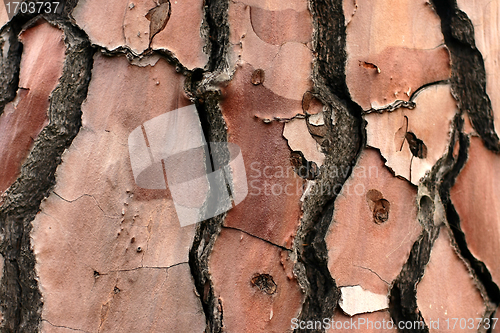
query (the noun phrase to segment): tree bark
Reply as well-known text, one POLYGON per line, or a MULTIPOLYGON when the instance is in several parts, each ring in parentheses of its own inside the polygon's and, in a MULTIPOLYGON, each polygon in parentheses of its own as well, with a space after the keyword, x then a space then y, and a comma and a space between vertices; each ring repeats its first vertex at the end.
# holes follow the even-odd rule
POLYGON ((0 332, 327 332, 335 330, 370 332, 495 332, 500 295, 500 145, 498 134, 500 119, 498 28, 499 1, 426 0, 295 0, 291 1, 161 0, 70 0, 57 2, 6 2, 0 8, 1 40, 0 101, 0 332))

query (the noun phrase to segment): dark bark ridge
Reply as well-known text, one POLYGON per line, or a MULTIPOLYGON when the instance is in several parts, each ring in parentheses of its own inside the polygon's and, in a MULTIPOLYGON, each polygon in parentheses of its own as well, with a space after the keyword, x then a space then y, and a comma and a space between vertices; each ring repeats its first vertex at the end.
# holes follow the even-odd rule
MULTIPOLYGON (((491 319, 498 304, 498 288, 492 280, 489 272, 483 263, 474 258, 467 246, 464 235, 460 227, 459 217, 450 199, 450 191, 455 182, 456 178, 468 159, 469 139, 463 132, 463 116, 457 113, 454 120, 452 138, 446 155, 439 160, 428 175, 424 178, 419 186, 419 194, 417 200, 419 221, 424 228, 422 233, 413 246, 408 259, 400 273, 392 284, 389 297, 390 301, 390 312, 394 322, 425 322, 417 305, 417 286, 424 275, 426 267, 429 261, 433 245, 440 232, 448 232, 451 236, 460 258, 472 273, 474 277, 476 285, 481 293, 486 307, 483 317, 491 319), (436 219, 436 210, 439 205, 444 214, 436 219), (454 157, 453 150, 456 144, 459 148, 458 154, 454 157)), ((411 330, 402 329, 401 332, 416 332, 415 327, 411 330)), ((426 326, 418 332, 428 332, 430 328, 426 326)), ((488 331, 481 327, 480 332, 488 331)))
POLYGON ((1 54, 0 75, 0 116, 3 112, 5 105, 14 99, 18 88, 19 76, 19 69, 22 51, 22 45, 18 39, 19 28, 17 29, 11 26, 11 24, 7 24, 0 30, 0 45, 2 49, 0 53, 1 54), (2 56, 7 53, 7 58, 2 56))
MULTIPOLYGON (((0 30, 0 47, 2 48, 0 64, 0 116, 6 104, 14 99, 18 88, 19 74, 19 69, 23 44, 19 42, 18 35, 29 21, 35 18, 36 14, 24 13, 20 11, 0 30), (7 57, 3 58, 3 54, 7 54, 7 57), (8 50, 4 50, 4 47, 8 47, 8 50)), ((62 17, 67 17, 68 15, 76 5, 79 0, 59 0, 61 9, 62 17)), ((49 14, 47 15, 40 15, 50 20, 57 19, 58 14, 49 14)), ((36 1, 24 1, 27 3, 36 3, 36 1)))
MULTIPOLYGON (((452 75, 451 81, 453 97, 457 100, 459 111, 453 122, 453 135, 446 155, 439 160, 419 186, 419 194, 417 203, 419 208, 419 220, 424 228, 423 233, 414 244, 410 256, 397 279, 393 282, 390 293, 390 312, 394 321, 424 321, 418 309, 416 299, 416 287, 422 278, 429 259, 433 244, 440 232, 450 232, 460 257, 474 276, 476 284, 482 294, 486 308, 484 318, 491 317, 500 299, 499 287, 492 281, 491 275, 484 264, 478 260, 471 254, 460 226, 460 219, 450 199, 450 191, 455 182, 456 178, 468 159, 469 139, 463 132, 463 116, 468 115, 474 128, 481 137, 486 147, 495 152, 499 152, 499 140, 494 128, 491 102, 486 92, 486 75, 482 56, 475 46, 473 26, 466 14, 459 10, 455 0, 433 0, 434 7, 441 20, 441 25, 446 44, 450 51, 452 62, 452 75), (434 211, 439 204, 444 212, 443 221, 434 221, 434 211), (457 143, 459 148, 458 155, 453 156, 453 149, 457 143)), ((428 332, 429 328, 425 326, 422 332, 428 332)), ((480 328, 481 333, 487 329, 480 328)))
POLYGON ((466 242, 465 235, 460 226, 460 218, 450 198, 450 191, 454 184, 457 176, 463 168, 468 158, 468 152, 470 144, 470 140, 467 135, 460 133, 459 138, 460 150, 457 158, 457 162, 447 175, 443 178, 443 182, 439 189, 439 194, 445 210, 446 218, 450 232, 452 233, 456 248, 461 257, 472 272, 477 286, 482 294, 486 307, 484 317, 492 319, 495 310, 500 303, 500 291, 498 286, 493 280, 491 274, 484 263, 476 258, 470 251, 466 242))
MULTIPOLYGON (((441 20, 441 25, 446 44, 450 51, 452 59, 452 91, 458 103, 459 111, 463 114, 467 113, 475 130, 481 137, 486 148, 496 153, 500 153, 500 142, 494 126, 494 117, 490 99, 486 92, 486 74, 483 57, 475 45, 475 37, 473 24, 465 13, 459 10, 456 0, 433 0, 433 4, 441 20)), ((468 248, 463 231, 460 226, 460 218, 451 201, 449 192, 455 181, 456 177, 465 164, 468 157, 469 137, 460 137, 460 144, 459 163, 446 179, 440 190, 441 199, 446 210, 447 220, 450 226, 457 249, 461 256, 473 272, 486 304, 486 316, 493 316, 494 307, 500 305, 500 289, 493 281, 490 273, 483 262, 474 257, 468 248)))
POLYGON ((364 145, 365 137, 360 107, 352 101, 346 85, 345 70, 346 55, 345 50, 346 37, 342 1, 336 0, 310 0, 310 7, 314 25, 313 46, 315 56, 313 68, 314 97, 320 100, 327 108, 324 115, 327 132, 322 147, 326 156, 324 165, 320 169, 320 175, 303 204, 303 215, 293 248, 296 257, 295 274, 305 294, 305 298, 299 320, 304 321, 314 321, 332 317, 340 297, 340 292, 328 269, 328 253, 325 237, 332 220, 335 199, 341 187, 349 176, 364 145), (327 171, 332 168, 339 170, 349 170, 348 174, 331 177, 327 171), (333 126, 331 119, 335 119, 333 126))
POLYGON ((205 52, 209 55, 209 61, 206 67, 210 71, 214 71, 227 70, 229 67, 229 63, 227 59, 229 47, 229 27, 228 18, 229 0, 205 0, 205 19, 206 21, 202 33, 205 37, 206 41, 206 48, 205 52))
MULTIPOLYGON (((67 20, 53 17, 44 17, 50 23, 63 31, 67 50, 63 68, 63 72, 58 85, 51 94, 48 113, 49 123, 38 136, 28 157, 21 169, 21 174, 15 182, 5 193, 4 202, 0 209, 1 236, 0 253, 5 260, 3 275, 0 284, 0 305, 4 319, 0 332, 36 332, 41 321, 42 301, 36 278, 35 265, 35 258, 31 247, 30 234, 32 227, 31 223, 39 210, 40 203, 47 195, 55 183, 55 171, 61 160, 62 153, 69 146, 81 127, 81 106, 86 96, 91 74, 93 51, 89 44, 87 36, 67 20)), ((18 17, 8 25, 20 26, 18 17)))
MULTIPOLYGON (((448 147, 447 153, 434 165, 430 173, 420 182, 416 203, 418 210, 417 217, 423 228, 422 233, 413 245, 410 254, 399 275, 391 284, 389 298, 390 302, 389 310, 394 323, 405 322, 426 322, 417 306, 417 286, 424 275, 426 267, 429 261, 433 245, 440 232, 445 232, 446 217, 435 218, 436 207, 443 206, 440 194, 444 191, 449 193, 449 181, 457 176, 456 168, 462 164, 463 152, 455 157, 452 153, 456 143, 460 144, 461 151, 465 149, 462 140, 462 133, 463 121, 459 113, 454 117, 452 139, 448 147)), ((399 330, 403 332, 428 332, 429 328, 425 325, 422 329, 416 328, 399 330)))
POLYGON ((496 131, 495 133, 493 112, 490 99, 486 92, 486 73, 484 65, 483 57, 475 45, 474 28, 472 23, 465 13, 459 10, 457 5, 456 0, 432 0, 436 12, 441 20, 441 27, 445 42, 451 54, 452 72, 451 82, 452 86, 452 93, 457 101, 460 112, 468 114, 473 127, 481 137, 486 147, 492 151, 496 152, 500 152, 500 142, 496 131))
MULTIPOLYGON (((198 68, 187 74, 185 90, 195 104, 199 114, 204 134, 207 142, 227 142, 227 136, 226 125, 219 104, 221 92, 217 82, 226 80, 220 78, 224 72, 229 71, 228 53, 229 47, 228 0, 206 0, 204 11, 204 22, 201 33, 205 38, 205 51, 210 57, 205 69, 198 68)), ((209 271, 209 261, 212 250, 223 225, 226 213, 201 222, 197 226, 195 236, 189 254, 189 264, 196 288, 202 304, 207 324, 206 333, 223 332, 223 305, 221 300, 216 296, 209 271)), ((229 161, 229 152, 222 144, 215 147, 209 147, 210 158, 220 159, 211 161, 217 165, 222 165, 229 161)), ((212 197, 205 202, 212 202, 212 197)))
MULTIPOLYGON (((221 332, 223 325, 223 313, 222 302, 215 294, 209 271, 209 259, 216 240, 221 230, 226 215, 225 213, 199 223, 197 226, 195 237, 189 253, 189 263, 191 271, 204 311, 207 324, 206 332, 221 332)), ((217 93, 211 91, 197 97, 197 108, 200 114, 200 118, 202 126, 207 134, 206 139, 211 142, 226 142, 227 135, 224 122, 221 111, 218 104, 219 97, 217 93)), ((229 159, 228 150, 224 151, 212 151, 215 158, 221 158, 223 161, 213 161, 220 165, 224 164, 224 159, 229 159)), ((212 198, 208 198, 206 202, 212 202, 212 198)), ((216 149, 223 150, 222 146, 218 146, 216 149)))

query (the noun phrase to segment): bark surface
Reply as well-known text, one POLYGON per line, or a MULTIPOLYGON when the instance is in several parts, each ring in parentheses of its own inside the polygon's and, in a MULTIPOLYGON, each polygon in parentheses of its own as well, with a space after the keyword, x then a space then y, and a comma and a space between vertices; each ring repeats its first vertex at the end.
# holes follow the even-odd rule
POLYGON ((500 302, 500 143, 496 129, 500 129, 500 81, 498 29, 499 1, 411 0, 302 0, 284 1, 238 0, 112 0, 68 0, 38 12, 36 1, 4 2, 0 9, 0 332, 329 332, 346 323, 358 323, 342 329, 366 332, 495 332, 500 302))

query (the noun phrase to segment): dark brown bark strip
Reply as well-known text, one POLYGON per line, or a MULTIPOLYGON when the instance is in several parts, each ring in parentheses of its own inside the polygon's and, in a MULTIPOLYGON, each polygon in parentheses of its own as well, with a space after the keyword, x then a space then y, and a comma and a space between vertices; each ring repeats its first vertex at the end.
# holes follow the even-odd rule
POLYGON ((445 209, 447 220, 458 250, 460 254, 472 270, 478 286, 485 301, 486 309, 485 318, 493 318, 494 312, 497 307, 500 303, 500 290, 498 286, 493 280, 491 274, 485 264, 474 256, 469 249, 466 240, 465 235, 460 225, 460 218, 450 198, 450 190, 454 183, 459 172, 461 171, 467 160, 470 141, 468 137, 462 134, 460 138, 460 150, 457 164, 455 166, 445 178, 439 192, 445 209))
POLYGON ((222 70, 228 68, 227 56, 229 45, 229 33, 228 16, 229 0, 207 0, 205 3, 205 12, 206 26, 205 31, 207 42, 207 52, 209 55, 209 61, 206 68, 210 71, 222 70))
POLYGON ((18 88, 19 76, 19 69, 22 51, 22 45, 18 39, 18 34, 20 30, 13 27, 9 23, 0 30, 0 45, 2 49, 1 54, 7 54, 7 58, 1 57, 0 68, 0 116, 3 112, 5 105, 14 99, 18 88))
POLYGON ((303 207, 303 217, 294 244, 294 250, 297 256, 297 263, 294 270, 298 280, 305 293, 305 299, 299 321, 331 319, 341 295, 328 269, 328 254, 325 237, 332 219, 335 199, 338 191, 351 172, 365 139, 364 130, 362 129, 361 108, 351 100, 345 80, 345 66, 346 56, 345 49, 346 37, 342 1, 336 0, 311 0, 310 5, 314 25, 313 46, 316 55, 313 70, 314 94, 327 108, 324 115, 327 132, 321 145, 326 155, 325 163, 321 168, 319 177, 316 184, 311 190, 312 194, 305 199, 303 207), (349 171, 347 175, 340 174, 336 177, 326 176, 330 168, 349 171), (331 122, 332 114, 336 125, 331 122))
POLYGON ((447 221, 452 232, 457 247, 460 254, 473 271, 475 277, 478 282, 478 286, 481 292, 486 299, 486 312, 487 316, 492 316, 495 309, 500 303, 500 291, 499 287, 493 280, 491 274, 484 263, 476 258, 471 252, 468 247, 465 236, 460 225, 460 218, 450 198, 450 191, 454 184, 458 175, 467 161, 469 152, 470 140, 467 135, 460 133, 459 138, 460 148, 456 163, 453 167, 443 178, 443 182, 439 189, 439 193, 445 209, 447 221))
MULTIPOLYGON (((207 0, 205 4, 205 21, 202 33, 206 39, 206 51, 209 55, 209 60, 205 69, 196 69, 187 74, 186 85, 185 89, 195 103, 199 114, 202 127, 207 142, 227 142, 226 125, 219 104, 221 94, 217 85, 217 76, 229 68, 227 57, 229 42, 228 7, 230 3, 226 0, 207 0)), ((221 332, 223 327, 223 310, 221 301, 215 295, 208 267, 210 256, 216 240, 221 230, 226 213, 214 217, 198 224, 194 240, 189 255, 189 263, 197 291, 200 296, 207 323, 206 332, 221 332)), ((227 149, 223 151, 209 151, 212 157, 222 159, 211 161, 218 165, 222 165, 230 157, 227 149)), ((215 149, 224 149, 223 145, 218 145, 215 149)), ((212 202, 212 198, 208 198, 206 202, 212 202)))
POLYGON ((473 127, 481 137, 486 147, 495 152, 500 152, 500 144, 499 139, 494 127, 494 120, 492 107, 490 99, 486 92, 486 75, 483 58, 475 44, 474 32, 474 28, 472 23, 466 14, 458 9, 456 0, 433 0, 432 2, 438 15, 441 19, 441 25, 446 45, 450 51, 452 63, 452 76, 451 81, 453 94, 458 103, 459 110, 463 113, 468 113, 473 127))
MULTIPOLYGON (((486 74, 483 57, 475 45, 474 28, 472 23, 466 14, 458 9, 456 0, 432 0, 436 10, 441 19, 443 36, 452 56, 452 76, 451 80, 453 93, 462 114, 468 113, 473 127, 481 137, 486 148, 496 153, 500 153, 500 142, 494 127, 494 117, 490 99, 486 92, 486 74)), ((473 271, 476 278, 479 282, 482 295, 486 297, 487 315, 493 316, 494 308, 500 304, 500 288, 493 281, 490 273, 483 262, 474 257, 468 248, 463 231, 460 226, 460 218, 450 199, 450 190, 453 185, 458 174, 462 169, 468 159, 469 140, 464 134, 460 134, 459 140, 460 148, 458 159, 451 171, 443 179, 443 183, 439 190, 440 197, 446 210, 447 218, 460 254, 466 261, 473 271)))
POLYGON ((91 73, 93 51, 86 36, 68 21, 61 19, 47 19, 51 23, 64 31, 67 50, 63 73, 58 86, 52 93, 49 111, 50 122, 39 135, 29 156, 23 166, 19 177, 6 193, 4 202, 0 210, 0 218, 2 238, 0 245, 0 252, 5 260, 3 276, 0 282, 0 303, 4 319, 3 325, 0 329, 1 332, 36 332, 41 319, 42 300, 36 279, 35 266, 35 258, 31 248, 30 239, 31 223, 38 211, 41 202, 55 183, 55 171, 61 160, 61 156, 78 132, 81 125, 81 105, 86 96, 91 73))
MULTIPOLYGON (((424 229, 418 240, 414 243, 408 259, 397 278, 392 284, 389 297, 390 301, 390 310, 391 316, 396 324, 400 322, 414 322, 419 321, 424 322, 423 317, 417 306, 416 287, 424 275, 425 268, 429 261, 433 244, 439 234, 440 226, 446 221, 435 221, 434 214, 437 206, 442 204, 440 197, 440 191, 449 191, 448 183, 449 179, 456 176, 455 169, 460 163, 460 155, 457 157, 453 157, 453 149, 458 140, 462 151, 464 149, 463 144, 460 139, 463 122, 461 116, 457 114, 454 118, 452 139, 448 148, 447 154, 436 163, 428 176, 423 179, 420 186, 423 190, 417 199, 418 211, 418 218, 424 229)), ((423 329, 417 330, 420 332, 428 332, 429 328, 426 325, 423 329)), ((401 330, 404 332, 414 332, 414 330, 401 330)))
MULTIPOLYGON (((223 311, 222 306, 219 300, 215 295, 209 271, 209 260, 213 247, 222 227, 226 215, 225 213, 202 222, 198 224, 193 244, 190 250, 189 257, 189 263, 197 291, 200 296, 204 311, 207 323, 207 332, 221 332, 223 325, 223 311)), ((214 92, 208 92, 199 97, 197 108, 200 114, 202 125, 208 134, 207 139, 213 142, 226 142, 226 137, 225 124, 218 103, 218 95, 214 92)), ((223 159, 228 157, 228 152, 217 151, 212 155, 223 159)), ((206 202, 211 202, 213 198, 208 198, 206 202)), ((223 161, 215 161, 213 162, 223 164, 223 161)))

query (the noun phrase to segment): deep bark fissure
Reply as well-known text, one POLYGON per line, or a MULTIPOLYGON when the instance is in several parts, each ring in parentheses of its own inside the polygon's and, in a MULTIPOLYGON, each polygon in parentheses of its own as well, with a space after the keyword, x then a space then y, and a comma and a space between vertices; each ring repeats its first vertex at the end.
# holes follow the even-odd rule
MULTIPOLYGON (((468 156, 469 139, 463 132, 463 117, 468 115, 474 128, 482 138, 486 147, 495 152, 499 151, 498 137, 494 129, 492 108, 486 89, 486 75, 482 56, 475 46, 473 26, 465 14, 457 9, 456 0, 434 0, 433 3, 436 11, 441 20, 441 25, 446 45, 450 49, 452 68, 452 75, 451 79, 452 93, 458 104, 459 112, 454 118, 452 139, 446 155, 439 160, 419 186, 419 192, 428 194, 419 197, 419 219, 424 228, 423 233, 414 245, 407 261, 398 277, 394 282, 390 292, 390 311, 394 321, 424 321, 416 303, 416 287, 422 278, 431 253, 433 243, 438 236, 443 223, 448 226, 447 230, 451 231, 461 257, 472 271, 485 302, 486 310, 485 317, 492 317, 495 306, 490 301, 498 303, 498 287, 493 282, 489 273, 483 263, 474 258, 470 252, 465 241, 465 236, 461 230, 459 217, 450 199, 450 191, 468 156), (441 205, 445 213, 444 221, 434 221, 434 210, 423 207, 430 201, 434 206, 441 205), (452 154, 456 143, 459 147, 458 156, 452 154), (431 199, 423 202, 423 198, 431 199)), ((421 331, 428 332, 427 326, 421 331)))
MULTIPOLYGON (((342 186, 350 175, 365 142, 364 123, 361 117, 361 107, 352 101, 347 88, 345 72, 346 55, 345 51, 346 37, 342 1, 338 0, 310 0, 310 7, 314 23, 313 46, 315 56, 313 70, 314 96, 320 100, 327 108, 324 116, 328 131, 322 146, 326 156, 325 163, 321 168, 320 175, 311 191, 311 195, 307 196, 303 205, 303 215, 294 244, 294 251, 298 261, 293 270, 305 294, 305 298, 299 319, 300 321, 319 320, 332 317, 340 297, 340 292, 328 268, 328 251, 325 238, 332 220, 335 200, 338 194, 334 189, 342 186), (326 172, 330 167, 349 172, 330 178, 326 176, 326 172), (335 119, 334 124, 329 120, 335 119)), ((302 331, 297 327, 296 332, 302 331)))
MULTIPOLYGON (((32 149, 21 169, 20 176, 5 193, 4 202, 0 209, 0 217, 3 239, 0 245, 0 252, 5 259, 3 275, 0 286, 0 302, 4 319, 0 332, 36 332, 40 323, 42 302, 35 271, 35 258, 31 246, 30 234, 32 227, 31 223, 39 210, 40 203, 47 195, 55 183, 55 171, 61 160, 62 153, 69 146, 81 127, 81 106, 86 96, 91 74, 93 51, 85 34, 68 20, 46 16, 45 20, 63 30, 66 47, 66 55, 63 67, 63 73, 56 88, 51 93, 48 113, 49 123, 36 138, 32 149)), ((21 16, 16 16, 10 24, 18 28, 15 38, 23 26, 28 26, 35 21, 24 23, 21 16)))
POLYGON ((432 2, 437 13, 441 20, 441 28, 446 45, 450 51, 452 68, 452 73, 451 82, 453 94, 458 103, 459 110, 464 114, 468 114, 473 127, 481 137, 486 147, 495 152, 500 152, 500 144, 499 139, 494 127, 494 120, 492 107, 490 99, 486 91, 486 74, 483 57, 476 47, 473 24, 464 12, 460 11, 455 0, 433 0, 432 2))
MULTIPOLYGON (((216 240, 221 230, 226 213, 217 216, 199 223, 197 226, 194 240, 189 253, 189 263, 191 271, 204 311, 207 324, 207 332, 221 332, 223 325, 223 311, 221 301, 216 297, 209 271, 209 259, 216 240)), ((227 137, 221 112, 218 103, 218 94, 214 92, 210 91, 201 96, 197 96, 197 107, 203 127, 206 129, 207 137, 207 142, 225 142, 227 137)), ((216 151, 212 150, 212 158, 217 159, 214 163, 224 164, 224 159, 228 158, 228 151, 221 151, 220 145, 216 151)), ((205 202, 212 202, 212 198, 210 197, 205 202)), ((210 195, 216 195, 212 191, 210 195)))
POLYGON ((400 329, 401 332, 428 332, 429 330, 417 305, 417 286, 424 275, 426 267, 429 262, 433 245, 446 221, 442 220, 435 220, 436 207, 443 205, 439 195, 444 186, 445 180, 450 177, 459 162, 461 155, 455 158, 453 154, 453 149, 458 140, 463 151, 460 138, 463 122, 460 114, 456 114, 453 123, 453 130, 450 143, 446 153, 433 167, 430 172, 420 183, 416 204, 418 208, 418 219, 423 229, 422 233, 413 245, 408 258, 397 278, 392 283, 389 296, 390 303, 389 310, 396 326, 401 322, 424 322, 424 328, 400 329))
MULTIPOLYGON (((430 254, 432 245, 439 232, 439 228, 432 228, 432 232, 425 230, 413 245, 408 259, 401 272, 393 283, 391 288, 389 297, 390 303, 389 309, 392 319, 397 326, 399 322, 424 322, 422 315, 418 309, 416 298, 416 285, 422 277, 426 266, 430 258, 430 254)), ((404 332, 429 332, 427 325, 422 329, 415 328, 406 330, 398 330, 404 332)))
POLYGON ((459 137, 460 147, 457 162, 447 175, 443 176, 443 181, 439 191, 440 197, 445 209, 446 217, 448 223, 457 249, 460 255, 470 268, 476 280, 476 283, 485 301, 486 310, 484 316, 492 318, 497 307, 500 303, 500 290, 497 284, 493 280, 491 274, 484 263, 476 258, 471 252, 468 247, 464 233, 461 228, 460 221, 460 217, 453 204, 450 197, 450 191, 454 184, 458 175, 465 165, 468 159, 468 155, 470 146, 470 138, 461 132, 459 137))
MULTIPOLYGON (((392 285, 390 292, 390 313, 395 323, 401 322, 425 322, 417 305, 417 286, 424 275, 426 267, 429 261, 433 245, 440 232, 451 232, 456 243, 462 260, 472 271, 477 280, 477 285, 485 301, 486 310, 485 317, 492 317, 495 306, 490 301, 492 292, 495 293, 496 285, 492 286, 491 277, 482 263, 477 261, 469 252, 464 236, 460 229, 458 216, 450 200, 450 191, 459 173, 467 160, 469 144, 469 139, 463 132, 463 122, 462 115, 457 113, 453 122, 452 138, 445 156, 436 163, 429 174, 423 179, 419 187, 419 195, 417 199, 419 221, 424 229, 418 240, 414 243, 408 259, 400 273, 392 285), (436 222, 434 213, 439 204, 446 215, 436 222), (453 150, 458 145, 458 154, 454 157, 453 150), (482 265, 478 272, 477 265, 482 265)), ((415 327, 411 330, 399 329, 403 332, 415 332, 415 327)), ((428 332, 430 328, 426 326, 419 332, 428 332)))
POLYGON ((212 72, 226 70, 229 68, 228 56, 229 44, 229 29, 228 18, 229 0, 205 0, 205 15, 206 25, 204 34, 207 40, 206 51, 209 56, 209 60, 207 65, 207 69, 212 72))
MULTIPOLYGON (((396 325, 400 322, 425 322, 417 304, 417 286, 424 275, 426 267, 429 262, 433 245, 446 221, 446 217, 442 216, 442 220, 435 220, 435 210, 444 205, 440 194, 443 190, 449 192, 448 181, 456 176, 455 170, 463 158, 464 149, 462 139, 463 120, 461 115, 458 113, 454 116, 451 139, 446 154, 436 162, 428 175, 420 182, 416 204, 418 208, 418 219, 423 228, 422 233, 414 244, 407 260, 397 278, 393 281, 389 295, 390 305, 389 310, 396 325), (460 153, 456 156, 452 155, 456 144, 459 144, 460 153)), ((425 325, 419 332, 428 332, 429 328, 425 325)), ((404 328, 399 330, 403 332, 412 332, 416 329, 410 330, 404 328)))
MULTIPOLYGON (((494 119, 491 101, 486 91, 486 72, 482 55, 475 45, 474 25, 465 13, 459 9, 456 0, 433 0, 436 11, 441 20, 441 25, 446 44, 450 51, 452 62, 452 90, 460 111, 463 115, 467 114, 475 131, 480 135, 486 148, 496 153, 500 153, 500 142, 494 126, 494 119)), ((460 134, 460 149, 457 163, 444 180, 439 192, 446 211, 447 221, 450 226, 457 249, 462 257, 473 272, 486 304, 486 311, 485 316, 492 317, 496 306, 500 305, 500 290, 498 286, 493 280, 490 273, 484 263, 474 257, 467 245, 465 235, 460 226, 460 218, 450 198, 450 191, 455 182, 456 178, 468 159, 469 139, 465 134, 460 134)))
MULTIPOLYGON (((204 24, 201 30, 206 42, 205 51, 210 57, 204 70, 198 68, 188 75, 185 86, 185 90, 194 102, 198 111, 204 135, 207 142, 227 142, 226 124, 219 103, 221 93, 217 84, 219 76, 225 71, 229 70, 228 54, 229 40, 228 9, 229 5, 228 0, 206 0, 204 10, 204 24)), ((196 289, 200 297, 207 325, 206 333, 223 332, 223 301, 216 296, 209 271, 209 259, 216 241, 221 231, 223 222, 226 216, 226 212, 205 221, 198 223, 193 243, 189 253, 189 263, 196 289)), ((229 160, 229 151, 222 145, 209 146, 209 157, 211 165, 225 165, 229 160)), ((212 198, 207 198, 206 202, 212 202, 212 198)))
POLYGON ((15 97, 18 89, 19 75, 19 69, 22 51, 22 45, 18 39, 18 34, 20 30, 15 28, 9 23, 0 30, 1 46, 2 50, 1 51, 2 57, 0 71, 0 115, 2 114, 6 104, 12 101, 15 97), (7 51, 7 56, 5 59, 3 56, 7 51))

